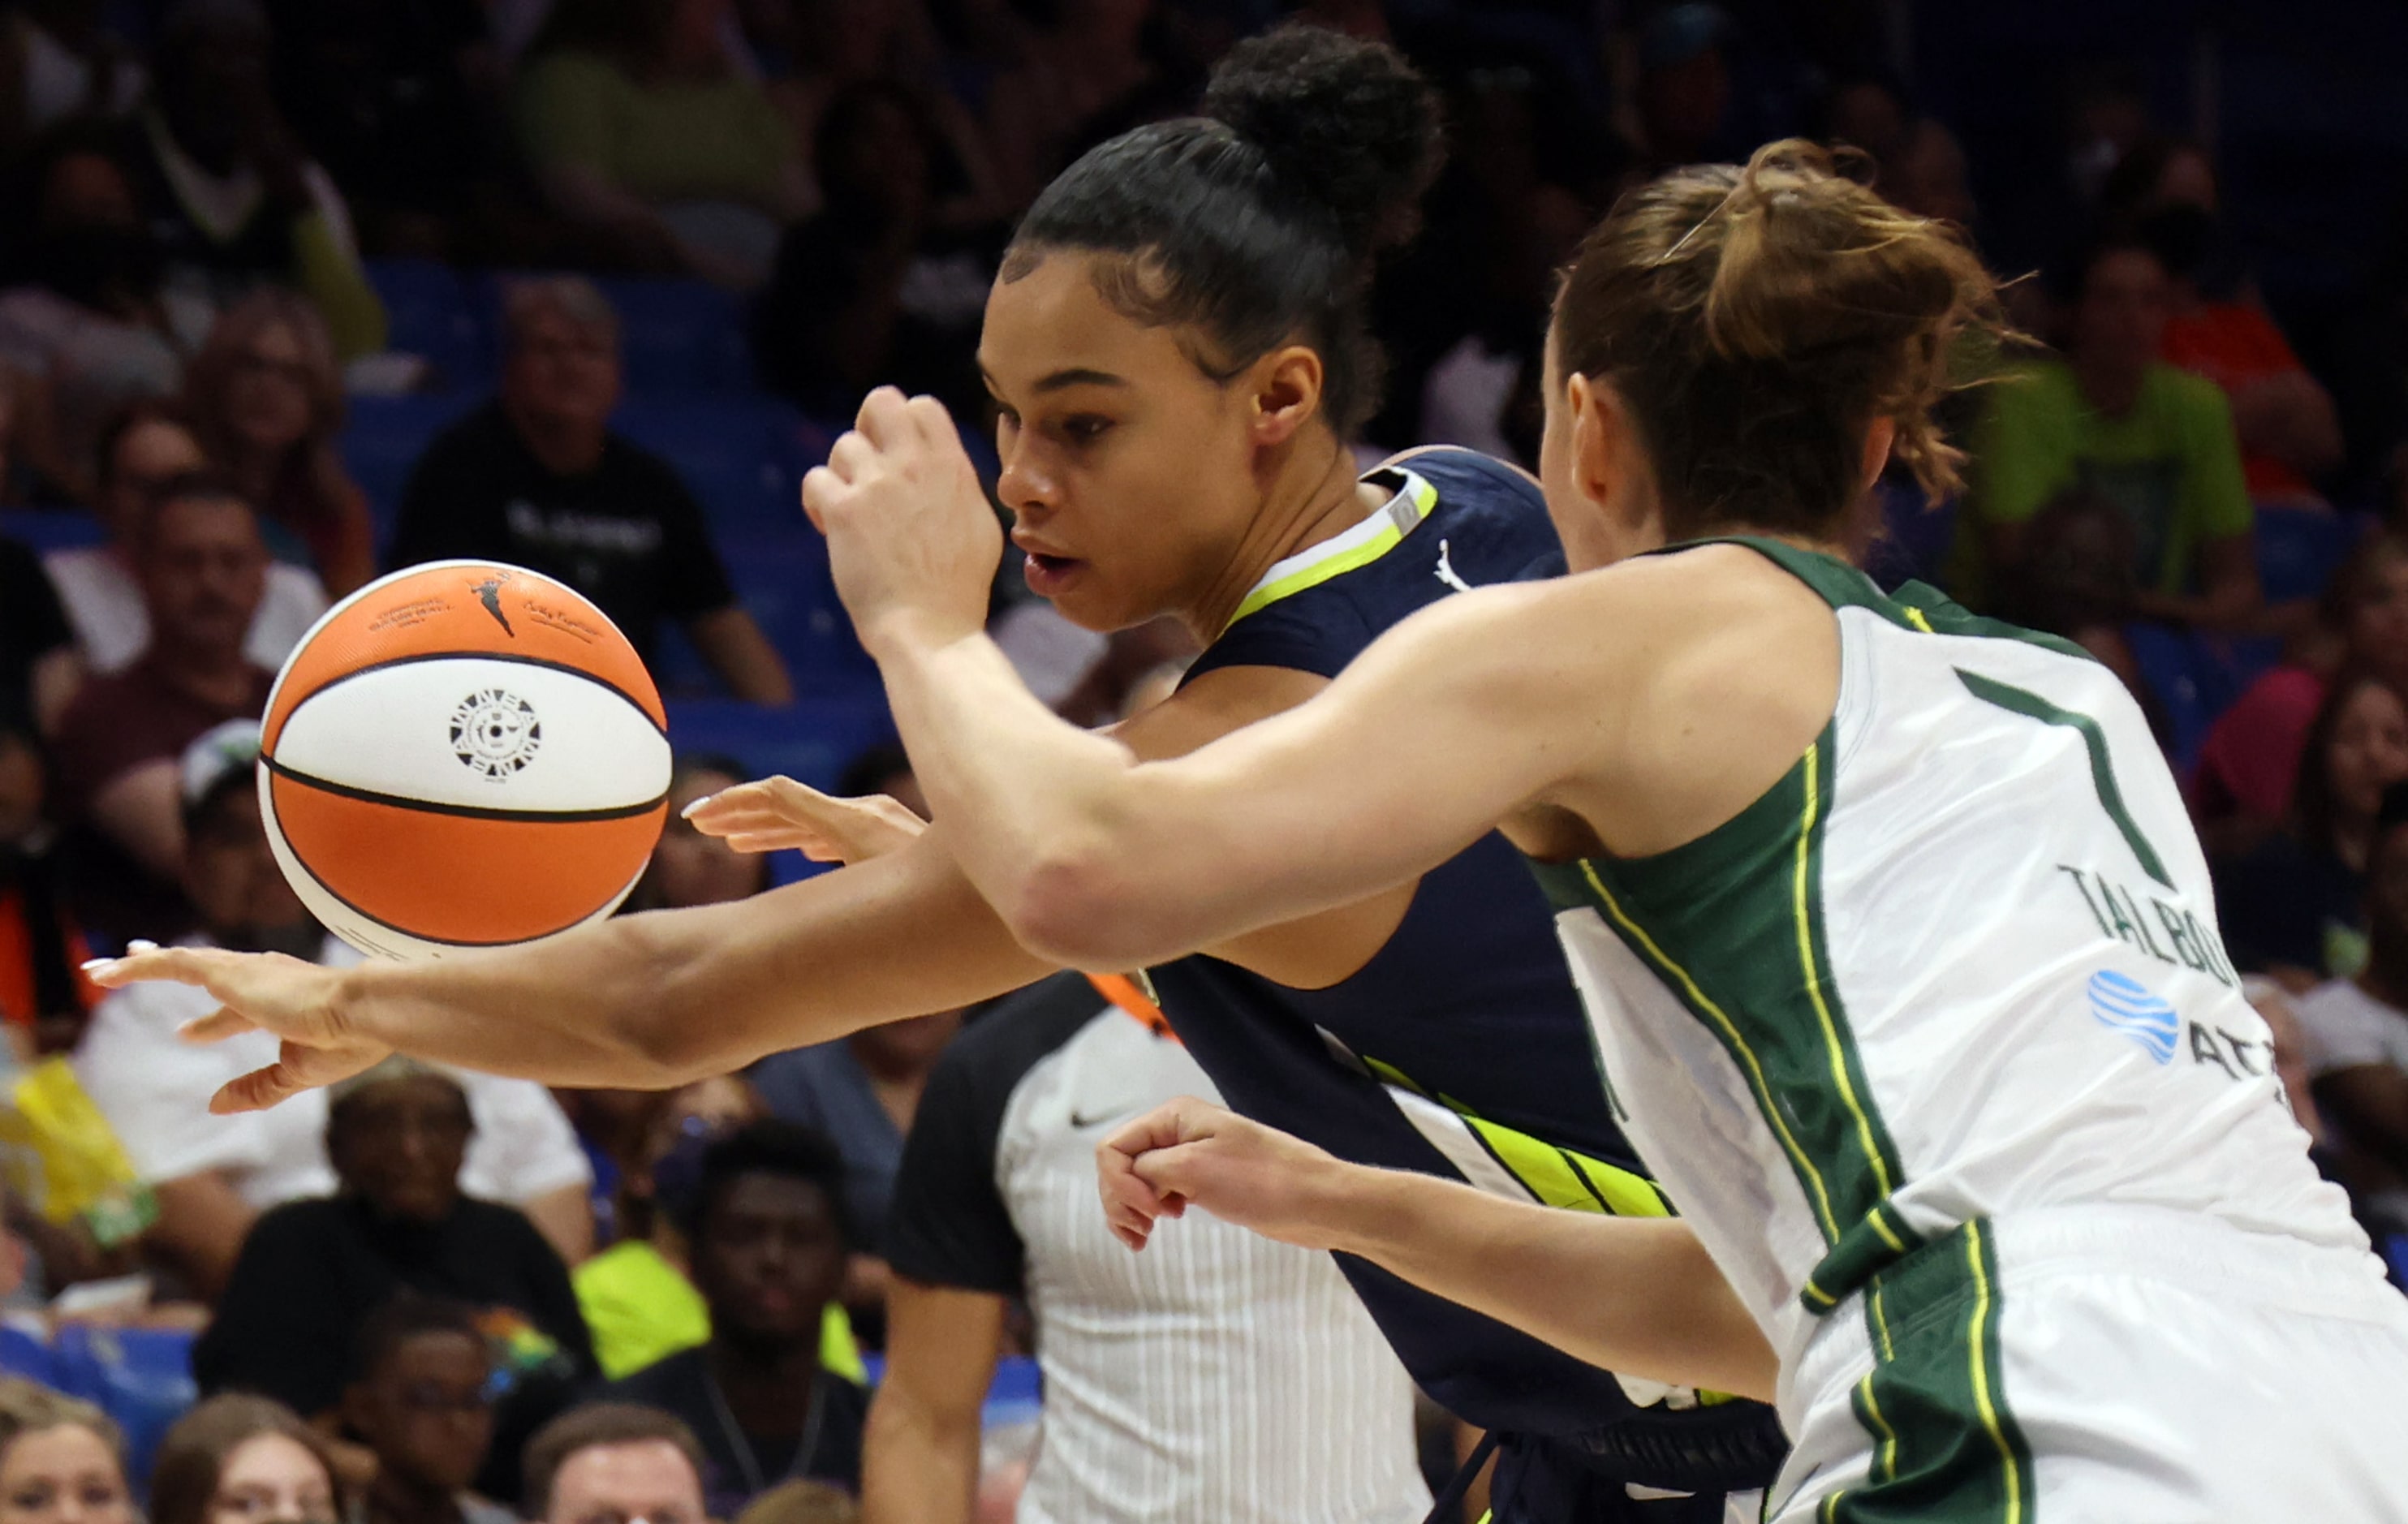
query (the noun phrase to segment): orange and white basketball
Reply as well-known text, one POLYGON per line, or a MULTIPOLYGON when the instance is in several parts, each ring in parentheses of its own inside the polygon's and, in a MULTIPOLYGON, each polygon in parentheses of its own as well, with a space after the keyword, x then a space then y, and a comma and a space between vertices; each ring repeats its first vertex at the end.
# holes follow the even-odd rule
POLYGON ((371 582, 328 610, 292 654, 272 691, 264 722, 260 786, 271 847, 287 877, 315 916, 342 939, 370 955, 414 957, 534 940, 610 914, 634 886, 664 825, 672 759, 659 694, 635 649, 607 617, 575 591, 538 574, 489 562, 453 561, 418 565, 371 582))

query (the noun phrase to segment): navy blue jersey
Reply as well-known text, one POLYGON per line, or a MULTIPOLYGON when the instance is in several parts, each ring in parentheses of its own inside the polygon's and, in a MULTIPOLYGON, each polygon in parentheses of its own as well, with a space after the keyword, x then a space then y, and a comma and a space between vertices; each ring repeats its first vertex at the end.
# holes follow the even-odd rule
MULTIPOLYGON (((1167 1016, 1233 1108, 1356 1161, 1449 1175, 1551 1204, 1656 1215, 1665 1209, 1616 1126, 1579 1000, 1555 937, 1551 909, 1517 852, 1494 833, 1424 876, 1399 930, 1356 975, 1323 990, 1292 990, 1212 957, 1194 956, 1150 971, 1167 1016)), ((1442 1405, 1479 1427, 1512 1432, 1495 1486, 1498 1521, 1641 1517, 1617 1505, 1621 1480, 1695 1490, 1762 1485, 1782 1451, 1770 1409, 1737 1403, 1676 1413, 1637 1406, 1615 1377, 1498 1322, 1343 1255, 1340 1264, 1416 1381, 1442 1405)), ((1559 573, 1563 559, 1537 485, 1520 472, 1466 449, 1417 451, 1376 481, 1398 488, 1387 511, 1275 567, 1188 676, 1236 666, 1282 667, 1334 677, 1377 636, 1413 612, 1458 590, 1559 573)))

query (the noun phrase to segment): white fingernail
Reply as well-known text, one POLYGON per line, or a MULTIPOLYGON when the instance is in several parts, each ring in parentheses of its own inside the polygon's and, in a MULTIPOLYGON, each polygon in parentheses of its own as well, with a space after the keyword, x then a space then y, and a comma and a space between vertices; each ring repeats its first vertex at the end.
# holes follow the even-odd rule
POLYGON ((79 965, 80 971, 90 976, 112 967, 120 961, 116 959, 96 957, 83 961, 79 965))
POLYGON ((716 795, 706 795, 692 802, 681 811, 681 818, 690 819, 694 815, 710 803, 716 795))
POLYGON ((157 943, 146 939, 137 938, 128 941, 127 949, 129 954, 150 953, 159 950, 157 943))

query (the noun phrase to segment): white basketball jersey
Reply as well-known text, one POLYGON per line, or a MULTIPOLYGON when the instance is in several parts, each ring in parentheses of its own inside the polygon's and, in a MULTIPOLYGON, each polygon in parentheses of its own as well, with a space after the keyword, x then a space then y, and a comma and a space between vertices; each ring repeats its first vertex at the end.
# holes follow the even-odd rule
POLYGON ((1974 617, 1917 584, 1890 599, 1853 567, 1770 542, 1748 541, 1833 604, 1842 670, 1833 719, 1787 776, 1730 822, 1657 857, 1543 865, 1565 947, 1593 1018, 1606 1073, 1632 1140, 1788 1363, 1825 1315, 1887 1266, 1966 1224, 2045 1205, 2100 1204, 2164 1206, 2302 1242, 2301 1253, 2355 1253, 2379 1275, 2339 1189, 2319 1180, 2272 1072, 2269 1030, 2242 997, 2217 933, 2207 869, 2176 787, 2136 704, 2111 673, 2070 646, 1974 617))

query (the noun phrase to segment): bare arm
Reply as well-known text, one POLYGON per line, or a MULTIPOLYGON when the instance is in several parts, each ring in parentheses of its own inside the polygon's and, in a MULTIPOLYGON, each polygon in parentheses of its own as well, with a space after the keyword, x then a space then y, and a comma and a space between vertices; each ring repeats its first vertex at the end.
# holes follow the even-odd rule
POLYGON ((982 1406, 997 1361, 1006 1311, 1005 1298, 988 1293, 933 1286, 897 1277, 889 1297, 887 1365, 869 1413, 863 1442, 862 1524, 969 1524, 979 1478, 982 1406))
POLYGON ((64 647, 35 658, 28 677, 36 730, 46 737, 55 735, 59 719, 88 675, 82 656, 74 647, 64 647))
POLYGON ((219 1171, 210 1170, 159 1183, 154 1189, 160 1217, 148 1235, 152 1245, 182 1272, 204 1300, 213 1303, 222 1289, 257 1214, 219 1171))
MULTIPOLYGON (((956 860, 1025 945, 1061 961, 1105 971, 1140 965, 1342 904, 1410 880, 1461 850, 1576 767, 1577 745, 1553 730, 1589 723, 1554 701, 1565 675, 1528 651, 1605 647, 1600 630, 1547 631, 1528 621, 1569 584, 1491 589, 1455 596, 1391 630, 1315 700, 1173 762, 1140 767, 1127 746, 1067 726, 1028 692, 981 626, 1000 536, 942 406, 882 390, 864 406, 863 432, 846 435, 805 484, 805 504, 827 534, 838 581, 866 645, 880 661, 898 723, 938 818, 953 829, 956 860)), ((1617 693, 1589 682, 1599 712, 1613 713, 1617 693)))
POLYGON ((518 1204, 518 1209, 529 1219, 567 1266, 573 1268, 593 1255, 595 1226, 592 1199, 586 1187, 575 1184, 562 1187, 518 1204))
POLYGON ((181 875, 184 844, 179 805, 178 766, 172 760, 141 763, 114 777, 93 794, 89 809, 93 823, 153 875, 172 883, 181 875))
POLYGON ((1099 1185, 1113 1231, 1133 1247, 1141 1248, 1155 1218, 1195 1206, 1283 1242, 1365 1258, 1419 1286, 1528 1332, 1586 1361, 1630 1375, 1771 1400, 1777 1374, 1774 1353, 1688 1227, 1677 1219, 1618 1218, 1507 1201, 1444 1178, 1342 1162, 1302 1142, 1201 1102, 1180 1099, 1115 1132, 1098 1149, 1099 1185))
POLYGON ((793 685, 781 658, 743 607, 732 605, 691 619, 685 631, 696 648, 737 698, 762 705, 783 705, 794 702, 793 685))

